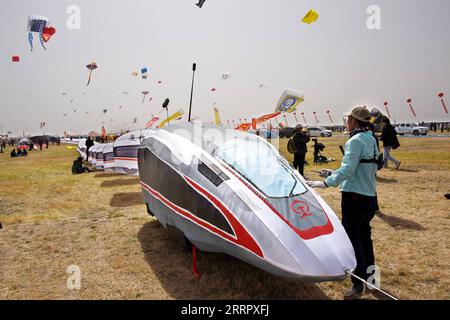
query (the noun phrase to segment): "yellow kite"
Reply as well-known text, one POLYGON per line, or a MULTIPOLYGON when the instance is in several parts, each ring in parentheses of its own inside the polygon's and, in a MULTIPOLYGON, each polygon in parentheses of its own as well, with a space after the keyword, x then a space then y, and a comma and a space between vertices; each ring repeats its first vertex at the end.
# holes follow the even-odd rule
POLYGON ((220 111, 216 108, 218 107, 214 107, 215 120, 215 124, 218 126, 222 125, 221 124, 219 112, 220 111))
POLYGON ((319 15, 316 11, 312 10, 310 10, 304 17, 302 20, 302 22, 309 24, 310 24, 318 20, 319 16, 319 15))
POLYGON ((164 127, 169 121, 180 118, 183 116, 184 112, 183 110, 180 110, 178 111, 166 119, 161 122, 158 126, 159 129, 165 128, 164 127))

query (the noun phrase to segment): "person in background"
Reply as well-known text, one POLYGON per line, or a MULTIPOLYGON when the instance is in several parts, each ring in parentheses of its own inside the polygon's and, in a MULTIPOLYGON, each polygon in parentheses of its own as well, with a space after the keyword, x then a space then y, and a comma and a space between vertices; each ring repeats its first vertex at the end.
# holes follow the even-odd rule
POLYGON ((24 148, 22 151, 21 156, 28 156, 28 153, 26 149, 24 148))
POLYGON ((397 170, 399 169, 401 162, 396 159, 390 154, 391 150, 397 149, 400 145, 397 137, 397 133, 395 129, 391 124, 389 119, 385 117, 383 120, 384 125, 382 131, 380 139, 383 143, 384 151, 384 167, 388 169, 388 160, 392 161, 395 165, 397 170))
POLYGON ((18 157, 16 150, 13 148, 10 154, 12 158, 14 157, 18 157))
MULTIPOLYGON (((354 274, 360 278, 367 281, 372 274, 369 268, 375 265, 370 223, 375 214, 376 202, 376 179, 378 152, 376 142, 369 125, 371 117, 370 112, 361 106, 353 109, 347 120, 346 126, 351 138, 345 144, 344 155, 341 166, 323 181, 307 181, 308 186, 316 188, 323 188, 340 186, 342 197, 341 203, 342 215, 342 224, 353 246, 357 263, 354 274)), ((344 299, 356 299, 361 297, 366 293, 373 292, 372 289, 367 289, 365 283, 352 276, 352 288, 344 295, 344 299)))
POLYGON ((80 174, 86 172, 91 172, 91 170, 85 166, 83 166, 82 157, 78 157, 76 161, 75 159, 73 162, 72 169, 72 173, 75 174, 80 174))
POLYGON ((86 143, 86 161, 88 161, 89 155, 89 150, 94 144, 94 143, 90 136, 87 139, 85 145, 86 143))
POLYGON ((307 151, 307 144, 310 140, 310 136, 300 123, 296 126, 296 130, 294 134, 293 140, 297 150, 294 154, 293 167, 298 170, 301 175, 304 176, 304 171, 305 159, 307 151))

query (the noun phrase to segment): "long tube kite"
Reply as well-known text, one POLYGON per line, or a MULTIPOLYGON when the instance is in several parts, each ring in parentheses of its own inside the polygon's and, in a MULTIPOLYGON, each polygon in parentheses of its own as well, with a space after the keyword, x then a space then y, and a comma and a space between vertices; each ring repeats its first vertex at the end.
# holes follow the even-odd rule
POLYGON ((220 126, 221 124, 219 111, 217 107, 214 107, 215 123, 215 125, 220 126))
POLYGON ((416 117, 416 114, 414 109, 412 105, 412 99, 410 98, 408 99, 407 100, 408 105, 409 103, 410 109, 414 117, 416 117))
POLYGON ((310 24, 318 20, 319 16, 319 14, 314 10, 312 9, 303 17, 302 22, 309 24, 310 24))
POLYGON ((315 118, 317 124, 318 122, 319 124, 318 116, 317 118, 317 114, 314 110, 313 114, 315 118))
POLYGON ((441 102, 444 109, 444 111, 447 115, 448 114, 448 110, 444 101, 443 96, 444 98, 444 92, 443 94, 442 92, 438 94, 438 97, 441 98, 441 102))
POLYGON ((327 110, 326 113, 327 113, 330 120, 333 125, 334 125, 334 123, 330 114, 330 110, 327 110))
POLYGON ((170 121, 179 118, 183 116, 184 112, 183 110, 180 110, 178 111, 166 119, 161 122, 158 126, 157 128, 161 129, 170 121))
POLYGON ((143 96, 142 103, 144 103, 145 98, 148 93, 149 95, 149 91, 142 91, 143 96))
POLYGON ((384 105, 387 112, 389 118, 391 118, 391 116, 388 106, 388 102, 386 102, 388 101, 384 102, 384 105))
POLYGON ((95 62, 93 62, 91 63, 86 66, 89 70, 89 75, 88 79, 87 86, 89 86, 91 79, 92 71, 98 68, 97 63, 95 62))
POLYGON ((305 126, 307 122, 305 116, 304 117, 304 112, 301 113, 301 114, 303 118, 305 124, 305 126))
POLYGON ((152 127, 153 124, 157 122, 160 118, 158 117, 154 117, 149 121, 147 122, 146 127, 147 129, 152 127))

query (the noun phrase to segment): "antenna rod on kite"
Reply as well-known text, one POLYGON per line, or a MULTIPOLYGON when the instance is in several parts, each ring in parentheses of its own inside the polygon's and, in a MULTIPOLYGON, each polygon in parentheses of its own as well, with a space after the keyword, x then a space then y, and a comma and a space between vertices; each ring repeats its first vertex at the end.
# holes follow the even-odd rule
POLYGON ((193 72, 192 81, 191 91, 190 102, 189 110, 188 121, 189 123, 191 120, 191 113, 192 101, 193 93, 194 83, 194 79, 196 68, 196 63, 193 63, 193 67, 192 68, 193 72))
MULTIPOLYGON (((169 115, 168 106, 170 100, 167 98, 166 98, 162 106, 164 110, 165 109, 166 109, 167 119, 169 119, 169 115)), ((169 125, 169 120, 168 123, 169 125)))

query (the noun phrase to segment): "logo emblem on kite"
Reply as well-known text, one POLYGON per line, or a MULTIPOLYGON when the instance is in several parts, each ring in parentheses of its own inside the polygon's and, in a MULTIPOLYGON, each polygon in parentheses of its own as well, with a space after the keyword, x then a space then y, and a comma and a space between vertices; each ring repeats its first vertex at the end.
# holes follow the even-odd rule
POLYGON ((286 112, 290 113, 296 110, 297 105, 302 102, 304 101, 302 93, 291 89, 286 89, 283 93, 278 102, 276 107, 275 112, 286 112))
POLYGON ((294 200, 290 205, 291 210, 297 214, 301 215, 300 218, 301 219, 302 219, 308 216, 312 216, 309 205, 306 202, 298 200, 294 200))
POLYGON ((318 20, 319 16, 319 14, 315 11, 311 9, 307 14, 303 17, 302 22, 309 24, 310 24, 318 20))

